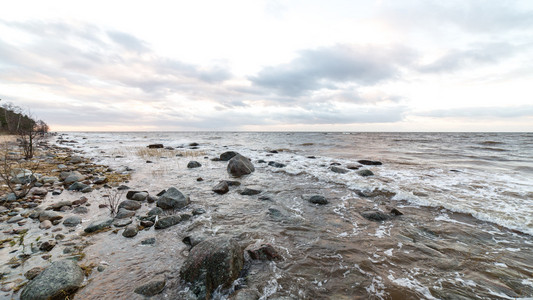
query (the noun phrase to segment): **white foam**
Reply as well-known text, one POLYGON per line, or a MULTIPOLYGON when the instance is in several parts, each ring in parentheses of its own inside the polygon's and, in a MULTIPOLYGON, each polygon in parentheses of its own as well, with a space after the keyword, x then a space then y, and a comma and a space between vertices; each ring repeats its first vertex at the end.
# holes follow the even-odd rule
POLYGON ((499 267, 506 268, 509 266, 505 265, 507 264, 495 262, 494 265, 499 267))
POLYGON ((384 254, 386 254, 388 256, 392 256, 393 248, 392 248, 390 249, 389 249, 385 251, 384 250, 384 254))

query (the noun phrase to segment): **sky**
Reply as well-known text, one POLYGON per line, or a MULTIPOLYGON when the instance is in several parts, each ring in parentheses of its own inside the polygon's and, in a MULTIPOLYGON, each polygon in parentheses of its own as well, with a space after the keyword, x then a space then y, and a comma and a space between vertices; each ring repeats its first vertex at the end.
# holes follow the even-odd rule
POLYGON ((161 1, 56 1, 17 1, 3 3, 0 15, 0 104, 13 103, 48 123, 53 131, 209 131, 214 130, 295 131, 533 131, 533 1, 475 0, 454 1, 408 0, 252 1, 161 1))

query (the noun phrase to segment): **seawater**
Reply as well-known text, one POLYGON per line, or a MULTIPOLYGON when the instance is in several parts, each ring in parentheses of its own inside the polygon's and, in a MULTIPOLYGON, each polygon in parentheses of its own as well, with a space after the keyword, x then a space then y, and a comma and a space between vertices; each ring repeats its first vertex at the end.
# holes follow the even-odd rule
POLYGON ((138 235, 157 237, 157 247, 138 247, 139 240, 127 240, 117 244, 117 236, 98 235, 95 245, 88 248, 88 261, 104 260, 111 266, 107 272, 96 275, 77 297, 96 298, 106 295, 116 297, 136 297, 131 291, 131 284, 141 277, 164 273, 170 282, 160 298, 186 298, 186 288, 179 280, 179 267, 186 256, 187 248, 180 240, 190 234, 235 236, 242 245, 272 243, 284 258, 281 262, 254 263, 236 293, 222 292, 216 297, 229 298, 244 290, 253 293, 260 299, 390 299, 513 299, 533 296, 533 240, 533 133, 379 133, 227 132, 76 132, 64 137, 79 142, 73 146, 99 162, 117 169, 128 167, 134 169, 130 186, 154 194, 173 185, 191 196, 192 206, 206 208, 207 214, 168 230, 156 232, 152 229, 138 235), (239 195, 233 190, 221 197, 210 190, 220 180, 229 179, 224 163, 209 160, 228 150, 236 151, 250 158, 258 170, 240 180, 243 186, 259 187, 271 200, 239 195), (331 172, 331 164, 339 164, 343 168, 362 159, 382 161, 381 166, 365 166, 376 175, 362 178, 354 171, 342 174, 331 172), (153 143, 160 143, 186 153, 185 157, 169 156, 145 158, 140 150, 153 143), (405 215, 382 223, 368 221, 359 214, 366 210, 388 211, 392 208, 398 208, 405 215), (305 202, 305 196, 319 193, 330 200, 330 204, 321 207, 305 202), (203 163, 200 169, 186 169, 187 162, 194 159, 203 163), (277 169, 258 160, 281 162, 287 167, 277 169), (272 214, 273 209, 283 217, 272 214))

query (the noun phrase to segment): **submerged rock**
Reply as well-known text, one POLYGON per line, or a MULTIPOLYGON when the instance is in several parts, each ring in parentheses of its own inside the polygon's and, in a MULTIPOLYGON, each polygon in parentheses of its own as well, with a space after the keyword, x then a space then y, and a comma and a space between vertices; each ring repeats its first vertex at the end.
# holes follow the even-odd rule
POLYGON ((186 219, 186 218, 183 217, 183 215, 171 215, 173 216, 164 217, 160 218, 155 224, 154 228, 157 229, 164 229, 175 225, 186 219))
POLYGON ((184 207, 190 203, 190 198, 182 193, 178 189, 171 187, 163 194, 159 198, 157 202, 157 206, 163 209, 178 209, 184 207))
POLYGON ((364 177, 373 176, 374 174, 373 172, 367 169, 363 169, 365 170, 361 170, 357 171, 357 174, 364 177))
POLYGON ((267 165, 277 168, 282 168, 286 167, 286 165, 282 163, 271 161, 267 163, 269 164, 267 165))
POLYGON ((219 286, 227 289, 238 276, 243 267, 243 252, 237 241, 231 238, 223 237, 216 237, 203 241, 192 248, 185 262, 180 270, 180 276, 184 281, 192 283, 192 290, 200 299, 210 299, 212 292, 219 286))
POLYGON ((239 154, 239 153, 232 151, 227 151, 223 153, 220 156, 219 160, 222 161, 228 161, 235 156, 239 154))
POLYGON ((218 194, 225 194, 229 191, 229 187, 227 182, 225 181, 220 181, 216 186, 212 188, 212 191, 218 194))
POLYGON ((202 166, 198 161, 191 161, 187 164, 187 168, 198 168, 202 166))
POLYGON ((62 260, 54 262, 31 281, 27 285, 22 292, 20 298, 22 300, 32 300, 63 299, 65 298, 74 292, 80 287, 84 280, 84 275, 82 270, 73 260, 62 260))
POLYGON ((335 173, 344 174, 349 172, 348 170, 340 167, 334 166, 333 165, 330 169, 331 171, 335 173))
POLYGON ((246 188, 238 193, 241 195, 246 195, 248 196, 260 194, 262 191, 258 189, 248 188, 246 188))
POLYGON ((359 163, 363 165, 381 165, 383 164, 379 161, 365 160, 358 160, 358 164, 359 163))
POLYGON ((109 228, 113 222, 113 219, 111 218, 108 219, 96 221, 92 223, 86 228, 84 230, 85 233, 90 233, 94 232, 107 228, 109 228))
POLYGON ((361 213, 361 215, 365 218, 372 221, 378 221, 376 222, 385 221, 391 219, 391 216, 384 213, 380 211, 366 211, 361 213))
POLYGON ((314 195, 310 197, 309 196, 308 200, 310 203, 322 205, 330 203, 329 202, 324 196, 320 195, 314 195))
POLYGON ((166 279, 162 276, 158 276, 153 279, 147 283, 138 287, 134 290, 135 293, 148 297, 154 296, 160 293, 164 288, 166 284, 166 279))
POLYGON ((138 230, 137 226, 133 225, 128 225, 125 229, 122 234, 125 237, 133 237, 137 235, 138 231, 138 230))
POLYGON ((272 245, 268 244, 263 244, 260 246, 255 248, 249 249, 247 251, 251 258, 255 260, 279 260, 282 258, 277 251, 272 245))
POLYGON ((227 168, 227 172, 233 176, 240 177, 238 176, 246 175, 251 173, 256 170, 255 169, 253 165, 249 160, 249 159, 239 154, 238 154, 229 160, 229 162, 227 168))

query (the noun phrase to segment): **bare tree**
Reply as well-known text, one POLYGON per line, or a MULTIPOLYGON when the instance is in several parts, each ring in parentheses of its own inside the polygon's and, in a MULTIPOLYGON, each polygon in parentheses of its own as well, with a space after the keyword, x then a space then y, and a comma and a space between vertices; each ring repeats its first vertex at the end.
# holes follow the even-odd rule
POLYGON ((0 151, 0 178, 7 187, 10 192, 14 194, 16 199, 22 198, 26 196, 32 187, 34 187, 36 180, 35 173, 39 166, 39 161, 35 161, 27 160, 14 153, 7 142, 2 145, 2 149, 0 151))

